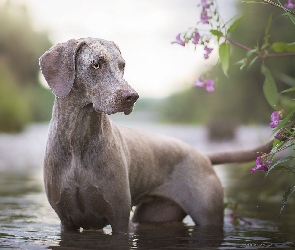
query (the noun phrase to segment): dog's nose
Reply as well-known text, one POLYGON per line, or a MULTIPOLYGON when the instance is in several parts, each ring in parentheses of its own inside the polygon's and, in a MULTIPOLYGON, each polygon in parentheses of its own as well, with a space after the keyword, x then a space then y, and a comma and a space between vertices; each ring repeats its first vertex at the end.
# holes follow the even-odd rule
POLYGON ((138 93, 134 92, 130 92, 132 93, 126 93, 124 97, 126 102, 131 103, 135 103, 139 97, 138 93))

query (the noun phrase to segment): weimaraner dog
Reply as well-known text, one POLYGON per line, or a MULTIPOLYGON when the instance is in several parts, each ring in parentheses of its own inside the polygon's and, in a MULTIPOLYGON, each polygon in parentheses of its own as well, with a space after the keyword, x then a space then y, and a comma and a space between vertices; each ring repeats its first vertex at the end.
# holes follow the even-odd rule
POLYGON ((127 233, 133 224, 129 221, 131 207, 136 206, 132 221, 138 223, 152 223, 181 222, 186 215, 190 215, 194 222, 199 225, 223 226, 223 189, 212 165, 233 162, 242 162, 254 160, 259 152, 269 152, 271 143, 252 150, 236 152, 216 153, 208 155, 202 154, 192 147, 178 140, 158 135, 117 126, 110 121, 107 115, 122 111, 127 115, 131 113, 139 94, 123 79, 125 62, 116 43, 100 39, 87 38, 77 40, 73 39, 56 45, 44 53, 40 59, 40 67, 45 78, 56 97, 54 105, 46 152, 44 173, 45 187, 49 202, 60 218, 63 230, 100 229, 110 224, 114 233, 127 233))

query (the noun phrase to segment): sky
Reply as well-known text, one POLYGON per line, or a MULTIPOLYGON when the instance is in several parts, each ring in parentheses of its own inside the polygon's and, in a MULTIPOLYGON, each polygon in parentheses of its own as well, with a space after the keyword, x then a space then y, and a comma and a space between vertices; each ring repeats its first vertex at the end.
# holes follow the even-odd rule
MULTIPOLYGON (((193 46, 184 47, 172 43, 178 33, 184 32, 197 23, 201 12, 198 7, 199 0, 52 0, 48 1, 32 0, 11 0, 12 3, 21 3, 26 5, 32 19, 35 29, 42 31, 48 31, 51 39, 54 44, 74 38, 93 37, 113 41, 119 46, 126 63, 125 78, 141 97, 158 98, 167 96, 184 88, 191 87, 199 75, 216 63, 217 49, 213 50, 212 60, 203 60, 204 49, 200 47, 195 50, 193 46)), ((224 20, 229 20, 235 13, 235 0, 219 0, 219 9, 224 20)), ((213 42, 212 46, 217 46, 213 42)), ((6 1, 0 0, 0 3, 6 1)))

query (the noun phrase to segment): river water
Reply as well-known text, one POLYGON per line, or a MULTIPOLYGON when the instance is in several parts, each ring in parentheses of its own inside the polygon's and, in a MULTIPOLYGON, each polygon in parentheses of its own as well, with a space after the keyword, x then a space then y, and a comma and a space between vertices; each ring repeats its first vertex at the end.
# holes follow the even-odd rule
MULTIPOLYGON (((47 124, 32 125, 23 133, 16 136, 0 134, 0 249, 232 249, 295 248, 295 214, 294 197, 292 197, 281 215, 279 213, 281 198, 284 191, 293 181, 292 177, 276 174, 265 179, 263 173, 257 173, 250 175, 249 171, 253 164, 245 164, 238 166, 219 166, 215 167, 224 187, 227 201, 238 204, 238 211, 236 212, 241 219, 239 225, 234 225, 230 222, 232 210, 225 209, 225 223, 222 229, 207 228, 195 226, 189 216, 185 217, 184 224, 155 226, 138 226, 134 234, 115 236, 111 235, 111 227, 107 227, 100 231, 84 231, 73 233, 61 233, 59 224, 59 220, 47 201, 43 186, 42 165, 47 134, 47 124)), ((230 142, 218 143, 210 143, 206 138, 206 131, 203 127, 161 125, 152 123, 136 122, 125 124, 121 121, 122 125, 177 137, 204 151, 225 150, 241 148, 248 148, 268 139, 270 132, 268 128, 260 127, 242 127, 238 130, 236 139, 230 142)))

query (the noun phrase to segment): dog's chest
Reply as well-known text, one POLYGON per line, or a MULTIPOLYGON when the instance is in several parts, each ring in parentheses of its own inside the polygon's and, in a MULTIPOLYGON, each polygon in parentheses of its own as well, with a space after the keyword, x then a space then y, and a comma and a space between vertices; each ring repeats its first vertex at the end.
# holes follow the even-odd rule
POLYGON ((56 204, 55 208, 62 220, 69 220, 73 222, 76 226, 81 227, 85 229, 90 228, 101 228, 108 224, 108 211, 110 210, 108 201, 105 198, 103 193, 99 187, 94 185, 90 185, 86 187, 85 185, 80 186, 80 185, 71 186, 69 187, 64 187, 61 191, 60 195, 59 200, 56 204))

